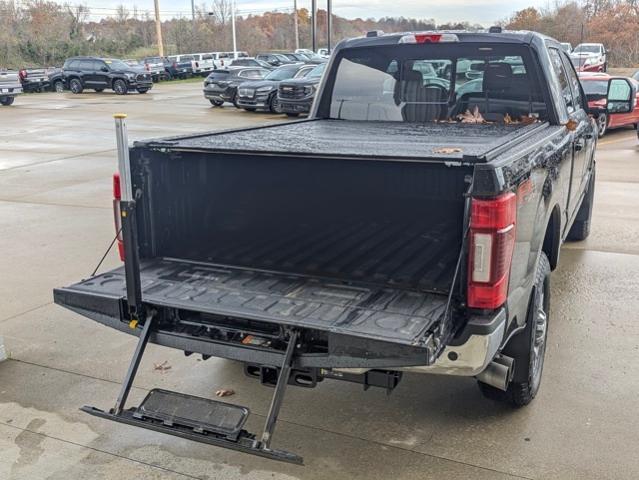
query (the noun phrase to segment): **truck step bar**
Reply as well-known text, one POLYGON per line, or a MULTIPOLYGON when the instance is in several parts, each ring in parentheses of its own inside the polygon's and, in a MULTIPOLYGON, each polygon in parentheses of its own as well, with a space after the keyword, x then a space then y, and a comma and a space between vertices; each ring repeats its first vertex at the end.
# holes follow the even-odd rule
MULTIPOLYGON (((290 330, 286 351, 282 365, 278 369, 279 373, 263 432, 260 438, 243 428, 250 413, 248 408, 213 400, 160 389, 152 389, 139 406, 126 409, 124 407, 153 328, 154 320, 153 315, 149 315, 143 325, 135 351, 114 408, 106 411, 90 406, 81 407, 82 411, 94 416, 199 442, 252 454, 280 461, 303 465, 303 459, 296 454, 271 448, 271 442, 286 388, 288 384, 299 334, 296 330, 290 330)), ((132 327, 140 328, 137 324, 132 323, 132 327)))

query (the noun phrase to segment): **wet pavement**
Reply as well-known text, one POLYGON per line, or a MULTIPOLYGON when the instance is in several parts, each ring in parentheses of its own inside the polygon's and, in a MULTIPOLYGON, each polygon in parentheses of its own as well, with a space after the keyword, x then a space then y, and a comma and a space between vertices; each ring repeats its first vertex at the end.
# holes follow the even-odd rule
MULTIPOLYGON (((280 122, 279 116, 210 107, 200 94, 200 83, 160 84, 147 95, 71 94, 24 95, 10 108, 0 108, 0 288, 2 301, 0 328, 10 360, 0 363, 0 479, 93 479, 114 478, 159 479, 392 479, 638 479, 639 321, 639 154, 634 130, 611 131, 599 144, 593 232, 587 241, 564 245, 558 270, 552 275, 552 310, 547 357, 541 391, 532 406, 516 411, 481 398, 473 379, 407 375, 392 396, 374 389, 364 392, 357 385, 327 381, 314 390, 289 388, 273 445, 304 455, 306 467, 278 463, 89 417, 77 409, 87 403, 107 408, 112 405, 135 344, 134 339, 52 305, 51 290, 89 275, 113 237, 110 178, 116 164, 112 113, 127 112, 130 140, 280 122)), ((220 387, 236 390, 230 401, 252 409, 249 428, 259 431, 273 391, 244 376, 240 364, 215 358, 207 361, 164 348, 151 346, 142 364, 131 398, 132 405, 154 386, 211 398, 220 387), (153 365, 165 362, 172 368, 158 371, 153 365)), ((115 255, 108 256, 105 269, 118 265, 115 255)))

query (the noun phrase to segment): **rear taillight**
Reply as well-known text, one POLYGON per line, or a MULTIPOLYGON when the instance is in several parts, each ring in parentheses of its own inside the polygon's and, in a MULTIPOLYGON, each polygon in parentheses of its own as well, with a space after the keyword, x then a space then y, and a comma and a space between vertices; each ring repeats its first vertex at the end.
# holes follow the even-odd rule
POLYGON ((509 192, 492 199, 472 199, 471 208, 468 289, 468 304, 469 308, 494 309, 504 304, 507 298, 509 278, 516 233, 517 196, 513 193, 509 192))
POLYGON ((113 204, 115 228, 117 236, 117 242, 119 257, 123 262, 125 258, 125 253, 121 229, 122 229, 121 213, 120 209, 121 193, 120 176, 118 172, 113 175, 113 204))
POLYGON ((149 64, 145 64, 145 69, 146 71, 150 71, 150 66, 149 64))
POLYGON ((23 69, 22 68, 19 72, 19 78, 23 80, 27 78, 27 71, 23 69))
POLYGON ((172 68, 176 69, 174 68, 177 68, 177 63, 175 62, 173 62, 172 67, 172 68))

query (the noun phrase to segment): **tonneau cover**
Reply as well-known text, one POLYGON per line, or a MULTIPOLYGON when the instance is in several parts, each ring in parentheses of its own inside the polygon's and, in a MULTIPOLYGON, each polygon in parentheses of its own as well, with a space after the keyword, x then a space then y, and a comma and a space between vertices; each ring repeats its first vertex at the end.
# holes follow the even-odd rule
POLYGON ((249 153, 260 153, 270 155, 296 154, 309 156, 396 159, 419 161, 430 160, 481 162, 489 161, 492 154, 497 154, 506 146, 518 143, 537 131, 548 127, 548 123, 518 124, 411 123, 334 120, 321 119, 296 122, 266 127, 159 139, 136 143, 135 147, 169 147, 174 151, 203 151, 249 153))
MULTIPOLYGON (((338 281, 229 267, 206 265, 168 259, 143 260, 141 267, 142 296, 144 302, 154 305, 227 316, 258 320, 279 324, 296 326, 409 345, 420 345, 427 332, 444 313, 447 297, 442 295, 361 284, 348 284, 338 281)), ((66 293, 120 299, 126 296, 124 268, 118 269, 96 276, 60 290, 66 293)))

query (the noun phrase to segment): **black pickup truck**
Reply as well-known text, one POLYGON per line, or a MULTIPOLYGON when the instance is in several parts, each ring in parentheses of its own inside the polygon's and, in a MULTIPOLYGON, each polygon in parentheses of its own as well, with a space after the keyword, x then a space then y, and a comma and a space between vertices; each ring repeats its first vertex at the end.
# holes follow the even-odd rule
MULTIPOLYGON (((137 142, 130 150, 122 149, 123 185, 116 176, 115 189, 120 251, 125 266, 54 291, 55 302, 106 326, 140 337, 115 409, 83 408, 92 415, 197 441, 300 464, 300 456, 271 448, 273 430, 287 385, 313 387, 330 378, 393 390, 405 372, 476 377, 484 395, 522 407, 534 398, 540 386, 549 321, 550 273, 558 264, 562 242, 588 237, 595 181, 596 111, 589 110, 575 71, 559 42, 533 32, 375 34, 341 42, 329 62, 308 120, 265 127, 137 142), (123 408, 144 348, 148 341, 187 352, 242 361, 247 374, 276 387, 263 433, 259 437, 244 430, 248 409, 227 403, 156 389, 137 407, 123 408), (474 64, 472 78, 457 74, 457 65, 474 64)), ((635 92, 625 79, 612 79, 609 86, 608 110, 630 111, 635 92)))

